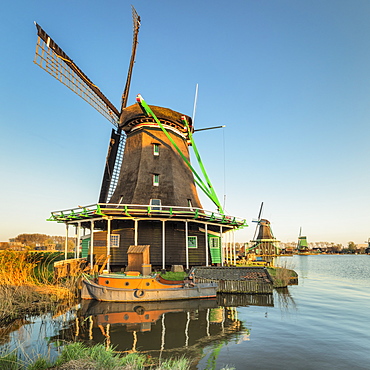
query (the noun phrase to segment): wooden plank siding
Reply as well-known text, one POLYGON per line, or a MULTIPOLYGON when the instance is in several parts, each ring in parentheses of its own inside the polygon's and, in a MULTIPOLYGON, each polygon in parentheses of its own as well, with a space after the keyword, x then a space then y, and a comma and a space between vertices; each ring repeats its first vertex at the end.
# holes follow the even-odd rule
MULTIPOLYGON (((165 221, 165 258, 166 266, 186 264, 186 253, 185 222, 165 221)), ((138 245, 150 245, 150 263, 155 267, 162 267, 162 221, 142 220, 138 222, 138 245)), ((111 256, 110 265, 123 267, 128 265, 127 251, 130 245, 134 245, 134 221, 122 221, 116 224, 120 229, 112 228, 111 234, 119 234, 119 248, 111 247, 111 256)), ((205 249, 205 234, 198 229, 204 225, 188 222, 188 236, 197 236, 197 248, 189 248, 189 265, 205 265, 206 258, 205 249)), ((107 231, 98 231, 94 233, 94 253, 95 259, 100 255, 107 255, 107 231)), ((111 225, 115 226, 113 221, 111 225)))

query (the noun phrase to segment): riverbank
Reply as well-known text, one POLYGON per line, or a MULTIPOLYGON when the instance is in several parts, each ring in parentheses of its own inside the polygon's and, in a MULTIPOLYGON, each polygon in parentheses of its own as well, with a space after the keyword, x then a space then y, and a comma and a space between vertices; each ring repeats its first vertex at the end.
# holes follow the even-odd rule
POLYGON ((52 267, 53 259, 49 256, 45 258, 43 254, 32 253, 24 251, 20 252, 10 251, 2 251, 0 254, 0 327, 6 326, 18 318, 22 318, 26 315, 37 314, 48 312, 58 311, 61 305, 66 306, 75 299, 76 282, 74 278, 61 281, 55 281, 52 267))
MULTIPOLYGON (((191 360, 183 356, 179 358, 171 358, 163 360, 156 360, 149 356, 134 352, 122 356, 114 351, 111 347, 107 348, 101 344, 89 347, 84 345, 80 342, 76 342, 63 347, 62 351, 56 361, 52 362, 44 357, 38 357, 34 360, 27 363, 20 360, 15 352, 0 355, 0 369, 17 370, 23 369, 34 370, 128 370, 190 370, 191 366, 191 360)), ((226 366, 220 370, 234 370, 235 368, 226 366)))

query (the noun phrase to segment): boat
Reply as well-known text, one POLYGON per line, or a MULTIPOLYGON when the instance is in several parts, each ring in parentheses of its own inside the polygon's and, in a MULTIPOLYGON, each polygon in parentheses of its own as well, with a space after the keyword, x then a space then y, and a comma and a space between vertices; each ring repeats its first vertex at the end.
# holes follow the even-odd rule
POLYGON ((193 281, 191 276, 183 281, 177 281, 174 283, 162 279, 157 275, 149 275, 145 276, 138 274, 129 274, 131 273, 121 274, 108 273, 99 275, 97 279, 93 280, 85 276, 82 281, 81 299, 91 299, 99 301, 124 302, 140 302, 161 301, 180 300, 209 298, 216 297, 217 283, 198 283, 193 281))

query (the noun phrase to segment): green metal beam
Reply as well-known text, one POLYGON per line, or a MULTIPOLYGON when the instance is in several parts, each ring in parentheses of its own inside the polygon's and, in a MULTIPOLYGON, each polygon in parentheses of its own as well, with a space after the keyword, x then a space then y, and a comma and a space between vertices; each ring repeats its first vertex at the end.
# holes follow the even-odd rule
POLYGON ((202 161, 196 145, 192 135, 190 127, 187 121, 185 116, 182 116, 182 120, 185 125, 187 128, 190 142, 191 142, 193 149, 199 165, 205 179, 208 185, 208 187, 212 195, 213 202, 217 205, 219 211, 222 215, 224 213, 221 204, 218 199, 218 198, 209 178, 202 161))
POLYGON ((166 136, 180 155, 185 162, 196 177, 195 182, 199 187, 211 200, 218 208, 219 212, 223 214, 222 208, 216 196, 212 186, 209 188, 205 185, 203 181, 196 171, 192 166, 189 161, 176 144, 165 128, 156 116, 149 106, 142 97, 141 95, 138 95, 136 99, 145 114, 152 117, 162 130, 166 136))

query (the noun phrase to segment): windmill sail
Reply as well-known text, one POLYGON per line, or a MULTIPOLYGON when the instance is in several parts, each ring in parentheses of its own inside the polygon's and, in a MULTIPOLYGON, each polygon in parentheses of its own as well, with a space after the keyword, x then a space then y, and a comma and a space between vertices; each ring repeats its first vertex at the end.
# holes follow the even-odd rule
POLYGON ((118 128, 119 112, 117 109, 100 90, 76 65, 73 61, 50 37, 36 22, 38 37, 34 62, 35 63, 74 92, 85 100, 114 125, 118 128))
POLYGON ((134 7, 132 6, 133 28, 133 39, 132 50, 129 68, 124 91, 122 97, 121 110, 121 114, 123 110, 125 107, 126 109, 129 92, 131 81, 133 67, 135 62, 136 52, 138 41, 138 36, 140 25, 140 17, 137 13, 134 7))
POLYGON ((127 104, 128 97, 138 41, 138 35, 140 24, 140 18, 132 5, 133 25, 134 29, 132 51, 128 74, 124 91, 122 97, 121 112, 114 106, 100 90, 81 70, 73 61, 50 37, 40 26, 36 23, 38 37, 34 62, 86 101, 113 124, 116 128, 116 131, 113 130, 110 139, 99 199, 99 202, 104 203, 109 202, 110 198, 114 192, 118 181, 122 160, 126 138, 126 133, 120 129, 118 124, 120 115, 127 104))
POLYGON ((124 146, 126 138, 126 135, 112 129, 111 138, 109 143, 108 152, 106 159, 106 163, 101 188, 99 199, 99 203, 105 203, 109 202, 110 198, 115 190, 118 180, 123 157, 124 146))
MULTIPOLYGON (((109 145, 104 174, 99 199, 99 203, 108 203, 116 188, 119 178, 126 139, 126 133, 118 127, 116 132, 112 131, 111 140, 109 145), (111 146, 112 141, 115 143, 111 146)), ((122 97, 120 120, 121 120, 123 110, 126 109, 131 81, 133 67, 135 62, 136 51, 138 42, 138 34, 140 26, 140 18, 132 5, 133 29, 133 40, 131 57, 125 88, 122 97)))

